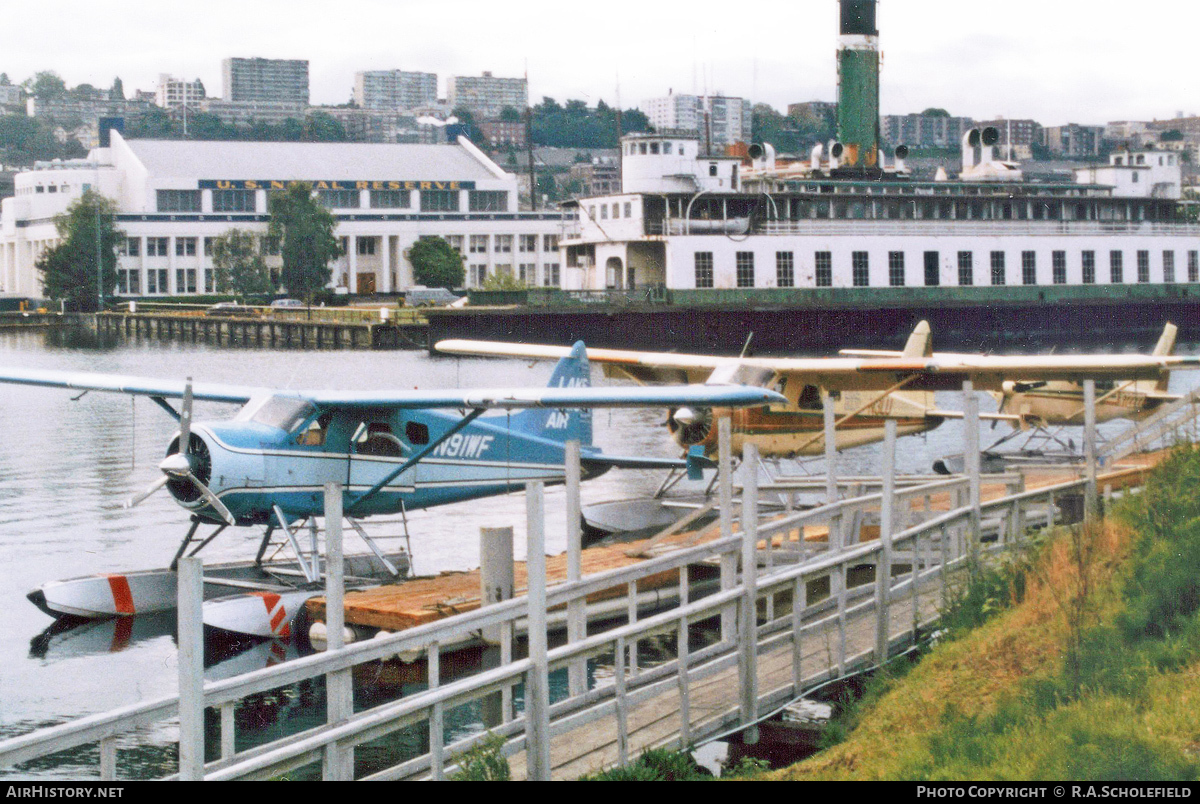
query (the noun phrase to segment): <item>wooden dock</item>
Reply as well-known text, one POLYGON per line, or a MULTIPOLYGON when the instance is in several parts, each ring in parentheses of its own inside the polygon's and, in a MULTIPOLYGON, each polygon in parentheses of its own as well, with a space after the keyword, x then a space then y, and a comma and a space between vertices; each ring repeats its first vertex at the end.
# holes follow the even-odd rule
POLYGON ((201 313, 147 313, 107 312, 96 316, 98 332, 134 339, 142 338, 239 347, 315 349, 427 349, 427 325, 420 321, 358 321, 286 316, 206 316, 201 313))
MULTIPOLYGON (((415 578, 370 589, 347 592, 344 599, 345 624, 397 632, 477 609, 482 605, 480 569, 415 578)), ((688 546, 714 539, 719 536, 715 524, 707 528, 674 534, 659 540, 650 538, 589 548, 582 551, 582 571, 585 576, 638 564, 651 555, 675 547, 688 546)), ((1124 467, 1099 475, 1100 488, 1109 487, 1115 490, 1143 483, 1146 471, 1159 461, 1164 452, 1133 456, 1124 467)), ((1047 487, 1079 476, 1079 472, 1071 468, 1043 468, 1026 473, 1025 490, 1047 487)), ((954 505, 950 493, 932 494, 928 501, 912 500, 911 513, 948 511, 954 505)), ((638 592, 677 587, 680 578, 675 571, 639 580, 638 592)), ((567 581, 567 557, 565 553, 546 558, 548 585, 567 581)), ((804 528, 804 541, 819 549, 827 543, 829 528, 819 525, 804 528)), ((525 562, 514 562, 515 596, 523 596, 528 588, 525 562)), ((798 544, 800 532, 793 529, 786 537, 774 536, 769 549, 778 551, 798 544)), ((856 541, 865 542, 879 538, 879 525, 868 522, 859 525, 856 541)), ((308 616, 314 621, 325 621, 325 599, 321 597, 308 601, 308 616)), ((984 501, 1005 497, 1005 485, 985 482, 980 492, 984 501)), ((614 588, 589 597, 589 603, 624 596, 626 589, 614 588)), ((760 540, 759 550, 768 550, 768 545, 760 540)), ((692 581, 706 575, 692 572, 692 581)))

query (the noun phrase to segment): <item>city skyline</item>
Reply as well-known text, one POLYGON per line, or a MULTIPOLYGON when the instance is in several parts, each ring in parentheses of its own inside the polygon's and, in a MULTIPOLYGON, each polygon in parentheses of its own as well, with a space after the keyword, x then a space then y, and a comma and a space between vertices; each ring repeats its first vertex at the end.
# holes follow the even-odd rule
MULTIPOLYGON (((561 5, 526 0, 502 5, 465 0, 438 5, 377 0, 348 0, 340 5, 264 0, 251 4, 214 0, 197 15, 194 6, 127 0, 102 9, 74 0, 11 4, 0 40, 1 68, 15 84, 42 70, 56 71, 71 86, 84 82, 105 88, 119 75, 129 96, 134 89, 153 90, 161 73, 203 81, 211 96, 221 92, 221 60, 235 56, 309 60, 311 103, 336 106, 351 99, 356 71, 397 69, 437 73, 441 98, 450 75, 529 76, 529 101, 578 99, 616 104, 629 108, 669 92, 743 97, 784 111, 789 102, 836 99, 837 0, 763 1, 730 23, 727 4, 702 2, 680 7, 615 0, 582 16, 561 5)), ((1168 118, 1197 111, 1186 104, 1198 95, 1198 81, 1184 48, 1166 49, 1160 29, 1186 30, 1200 24, 1200 6, 1175 0, 1148 0, 1139 6, 1136 23, 1104 12, 1106 5, 1082 0, 1060 0, 1053 4, 1014 0, 1003 8, 969 11, 957 0, 881 0, 878 14, 883 62, 881 85, 882 114, 905 114, 932 106, 979 119, 997 117, 1034 118, 1047 125, 1168 118)))

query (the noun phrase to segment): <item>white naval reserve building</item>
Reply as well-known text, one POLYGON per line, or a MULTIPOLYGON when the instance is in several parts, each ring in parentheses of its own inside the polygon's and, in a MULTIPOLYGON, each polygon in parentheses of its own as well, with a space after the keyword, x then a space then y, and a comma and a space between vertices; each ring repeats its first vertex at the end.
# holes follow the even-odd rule
POLYGON ((109 146, 93 149, 86 159, 39 164, 15 177, 15 195, 0 205, 0 294, 39 297, 43 294, 36 259, 60 240, 53 219, 90 188, 116 202, 118 226, 127 236, 118 261, 118 295, 140 296, 201 294, 213 290, 211 246, 213 239, 234 228, 252 231, 267 240, 267 193, 298 181, 308 182, 335 217, 346 254, 332 265, 332 284, 355 293, 397 292, 415 284, 407 251, 420 237, 443 236, 465 257, 468 287, 478 286, 492 273, 509 273, 530 285, 559 287, 562 282, 558 242, 565 220, 560 212, 519 212, 516 175, 504 171, 465 138, 446 144, 394 144, 129 140, 112 130, 109 146))

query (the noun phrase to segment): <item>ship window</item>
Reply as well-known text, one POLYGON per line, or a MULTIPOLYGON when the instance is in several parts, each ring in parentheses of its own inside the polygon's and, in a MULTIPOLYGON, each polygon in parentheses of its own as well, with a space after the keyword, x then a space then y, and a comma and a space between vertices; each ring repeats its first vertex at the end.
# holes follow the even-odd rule
POLYGON ((1162 256, 1163 262, 1163 283, 1175 283, 1175 253, 1172 251, 1164 251, 1162 256))
POLYGON ((1114 284, 1118 284, 1123 282, 1123 252, 1114 250, 1110 252, 1110 282, 1114 284))
POLYGON ((639 152, 642 156, 647 154, 647 144, 643 142, 639 144, 639 152))
POLYGON ((905 285, 905 267, 904 252, 898 251, 891 251, 888 256, 889 270, 889 285, 895 287, 900 287, 905 285))
POLYGON ((859 287, 865 287, 869 286, 869 257, 868 252, 862 251, 856 251, 852 253, 852 281, 854 286, 859 287))
POLYGON ((815 253, 815 268, 816 274, 815 279, 817 287, 831 287, 833 283, 832 278, 832 253, 828 251, 824 251, 815 253))
POLYGON ((1200 281, 1200 252, 1193 250, 1188 252, 1188 281, 1192 283, 1200 281))
POLYGON ((1026 285, 1037 285, 1036 257, 1036 252, 1032 251, 1022 251, 1022 282, 1026 285))
POLYGON ((1053 275, 1052 280, 1054 284, 1066 284, 1066 251, 1054 251, 1052 254, 1052 271, 1053 275))
POLYGON ((973 286, 973 253, 968 251, 960 251, 957 256, 958 258, 958 284, 961 286, 973 286))
POLYGON ((651 142, 650 145, 650 152, 653 156, 659 154, 659 142, 651 142))
POLYGON ((1001 251, 992 251, 990 255, 991 269, 991 284, 995 286, 1001 286, 1006 284, 1006 276, 1005 253, 1001 251))
POLYGON ((1084 251, 1082 254, 1082 280, 1084 284, 1093 284, 1096 282, 1095 251, 1084 251))
POLYGON ((924 280, 926 286, 937 286, 940 284, 939 267, 940 259, 939 252, 933 251, 926 251, 924 254, 924 280))
MULTIPOLYGON (((794 278, 794 253, 789 251, 785 252, 776 252, 776 283, 777 287, 793 287, 795 283, 794 278)), ((818 285, 821 283, 818 278, 818 285)))
POLYGON ((718 167, 716 163, 710 163, 709 168, 709 176, 718 176, 718 167))
POLYGON ((667 155, 672 153, 672 142, 664 142, 663 145, 663 153, 667 155))
POLYGON ((754 252, 736 252, 736 279, 738 288, 749 288, 755 286, 755 277, 754 252))
POLYGON ((1150 280, 1150 260, 1149 251, 1140 249, 1137 253, 1137 281, 1140 283, 1148 283, 1150 280))
POLYGON ((700 288, 711 288, 714 286, 713 263, 713 256, 712 252, 695 252, 695 287, 700 288))

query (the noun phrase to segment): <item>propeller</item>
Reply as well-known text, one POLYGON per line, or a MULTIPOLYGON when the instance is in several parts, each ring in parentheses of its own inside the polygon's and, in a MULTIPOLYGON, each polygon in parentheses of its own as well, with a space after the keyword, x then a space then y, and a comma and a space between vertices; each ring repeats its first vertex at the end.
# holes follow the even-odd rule
POLYGON ((670 411, 668 418, 668 429, 680 445, 687 446, 704 442, 711 430, 713 422, 713 415, 711 409, 704 408, 700 409, 685 407, 670 411))
POLYGON ((202 498, 230 525, 236 524, 236 519, 229 510, 197 475, 197 471, 206 475, 210 459, 207 448, 199 437, 193 439, 191 431, 193 394, 190 376, 185 385, 180 414, 180 431, 176 451, 170 453, 158 464, 163 476, 155 481, 144 491, 128 499, 125 503, 126 508, 134 507, 168 484, 177 484, 172 490, 177 498, 186 501, 202 498))

